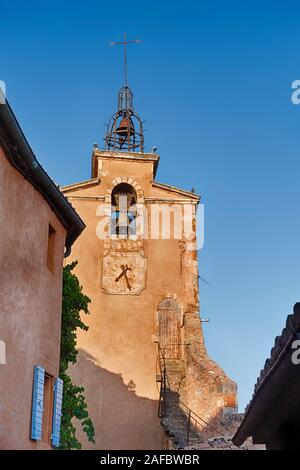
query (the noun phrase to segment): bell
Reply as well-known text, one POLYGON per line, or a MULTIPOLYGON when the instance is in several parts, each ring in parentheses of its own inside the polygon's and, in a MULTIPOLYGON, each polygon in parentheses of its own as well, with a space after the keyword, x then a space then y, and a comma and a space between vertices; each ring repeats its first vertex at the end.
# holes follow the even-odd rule
POLYGON ((133 194, 127 193, 116 193, 114 196, 118 211, 119 210, 124 210, 127 205, 127 210, 129 209, 132 203, 134 197, 133 194), (121 197, 121 201, 120 200, 121 197))
POLYGON ((126 117, 123 117, 118 128, 116 129, 116 133, 120 136, 126 137, 129 133, 130 136, 134 135, 135 131, 132 123, 131 120, 126 117))

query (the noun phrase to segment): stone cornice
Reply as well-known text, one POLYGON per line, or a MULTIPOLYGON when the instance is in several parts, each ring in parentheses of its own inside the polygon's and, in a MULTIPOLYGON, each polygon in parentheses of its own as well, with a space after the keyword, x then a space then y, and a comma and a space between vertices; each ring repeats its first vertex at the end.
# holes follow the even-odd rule
POLYGON ((92 178, 96 177, 98 174, 98 167, 97 163, 98 159, 109 160, 113 159, 117 160, 126 161, 133 161, 146 163, 153 162, 153 177, 155 177, 158 166, 159 160, 160 158, 158 154, 151 153, 129 152, 120 152, 94 149, 92 156, 92 178))
POLYGON ((186 196, 187 196, 193 199, 197 202, 199 202, 201 198, 202 197, 190 191, 184 190, 181 189, 173 186, 162 183, 156 182, 157 181, 152 181, 152 186, 157 187, 161 189, 170 191, 176 193, 186 196))
POLYGON ((60 190, 64 193, 66 193, 69 191, 77 190, 80 189, 97 185, 100 183, 100 178, 94 178, 92 179, 86 180, 68 185, 60 186, 60 190))

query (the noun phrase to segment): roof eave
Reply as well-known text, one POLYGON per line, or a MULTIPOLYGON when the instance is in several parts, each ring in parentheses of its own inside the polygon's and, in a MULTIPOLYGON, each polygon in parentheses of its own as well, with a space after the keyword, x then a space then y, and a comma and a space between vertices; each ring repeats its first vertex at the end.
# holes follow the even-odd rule
POLYGON ((35 187, 48 203, 62 224, 67 229, 66 246, 67 251, 85 228, 85 224, 68 201, 45 171, 36 158, 8 102, 6 100, 5 103, 0 105, 0 130, 2 126, 2 137, 0 137, 5 148, 7 157, 15 168, 35 187))
POLYGON ((286 330, 284 334, 287 338, 283 348, 276 357, 272 366, 267 372, 264 368, 261 374, 265 374, 262 380, 260 378, 252 399, 248 406, 243 420, 232 440, 236 446, 240 446, 250 436, 254 436, 264 420, 264 416, 266 412, 266 407, 270 407, 275 398, 280 386, 284 386, 294 375, 295 371, 295 366, 292 362, 289 353, 291 344, 294 339, 296 333, 300 331, 300 303, 294 304, 294 314, 289 316, 287 321, 286 330))

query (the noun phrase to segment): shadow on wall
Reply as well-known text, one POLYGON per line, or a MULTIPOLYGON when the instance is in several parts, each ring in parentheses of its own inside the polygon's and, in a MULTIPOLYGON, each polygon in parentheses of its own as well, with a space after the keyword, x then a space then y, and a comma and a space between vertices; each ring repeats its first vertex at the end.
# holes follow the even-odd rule
POLYGON ((157 412, 158 408, 158 401, 136 396, 135 385, 132 380, 127 384, 123 383, 122 374, 115 374, 97 365, 95 359, 83 351, 79 351, 77 364, 69 368, 74 383, 84 386, 88 410, 95 427, 96 445, 89 443, 81 429, 81 425, 78 426, 77 435, 83 449, 100 450, 111 450, 124 449, 133 450, 162 449, 163 443, 163 432, 157 412))

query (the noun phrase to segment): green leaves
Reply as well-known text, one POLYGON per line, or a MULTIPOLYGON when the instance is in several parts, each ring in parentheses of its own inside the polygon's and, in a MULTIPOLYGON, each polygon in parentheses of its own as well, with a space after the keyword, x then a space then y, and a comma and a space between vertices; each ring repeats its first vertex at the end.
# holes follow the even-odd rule
POLYGON ((81 444, 76 437, 76 429, 73 423, 74 418, 80 421, 83 429, 89 441, 95 443, 95 433, 93 424, 89 416, 87 406, 83 392, 85 388, 73 384, 71 379, 67 372, 69 364, 76 364, 78 352, 76 347, 77 341, 76 330, 79 328, 87 332, 88 328, 83 322, 80 315, 81 311, 88 315, 88 306, 90 299, 83 294, 78 278, 72 271, 77 266, 77 261, 66 266, 63 271, 63 291, 62 314, 61 341, 60 377, 64 382, 62 415, 60 445, 60 449, 64 450, 77 449, 81 449, 81 444))

